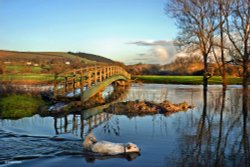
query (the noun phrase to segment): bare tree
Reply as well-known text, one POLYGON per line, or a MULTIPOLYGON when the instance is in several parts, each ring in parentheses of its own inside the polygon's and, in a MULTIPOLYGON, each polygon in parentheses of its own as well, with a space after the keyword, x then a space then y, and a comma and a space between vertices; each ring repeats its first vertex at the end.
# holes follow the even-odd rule
POLYGON ((230 5, 230 9, 228 12, 229 17, 227 18, 226 19, 226 32, 228 37, 234 48, 233 57, 234 60, 241 65, 242 65, 243 70, 242 74, 243 80, 242 84, 243 88, 243 111, 245 111, 244 115, 245 113, 247 116, 248 106, 248 90, 249 78, 249 74, 250 66, 249 68, 250 60, 250 1, 248 0, 232 0, 232 2, 230 5))
POLYGON ((219 25, 220 43, 221 60, 221 67, 219 64, 220 68, 221 74, 223 82, 223 87, 224 91, 223 92, 225 91, 227 83, 226 78, 226 66, 224 52, 224 32, 224 23, 227 16, 228 18, 228 12, 227 12, 229 8, 228 9, 229 4, 229 0, 218 0, 219 16, 219 25))
POLYGON ((166 6, 166 13, 172 17, 176 19, 177 25, 180 31, 178 38, 178 44, 187 48, 192 48, 196 47, 201 53, 203 57, 203 62, 204 70, 203 81, 204 89, 207 89, 208 78, 210 77, 208 70, 208 57, 213 45, 214 35, 215 30, 219 27, 218 18, 218 13, 217 5, 215 5, 217 1, 215 0, 169 0, 166 6))
POLYGON ((242 65, 243 71, 242 75, 243 79, 243 106, 247 107, 248 99, 248 90, 249 76, 249 72, 250 66, 249 68, 250 56, 250 0, 232 0, 232 2, 230 5, 230 9, 229 14, 228 12, 229 17, 226 17, 226 31, 227 35, 233 46, 235 50, 233 57, 236 62, 242 65))
POLYGON ((214 4, 217 5, 218 13, 218 19, 219 27, 216 31, 215 34, 216 36, 213 45, 212 51, 216 62, 218 66, 219 72, 219 73, 222 77, 222 83, 224 91, 226 90, 227 83, 226 74, 227 69, 226 64, 229 62, 226 62, 226 54, 230 53, 230 47, 228 41, 226 37, 225 31, 226 26, 225 25, 226 18, 228 18, 229 11, 229 7, 232 2, 232 0, 219 0, 214 4), (218 51, 221 54, 217 54, 218 51))

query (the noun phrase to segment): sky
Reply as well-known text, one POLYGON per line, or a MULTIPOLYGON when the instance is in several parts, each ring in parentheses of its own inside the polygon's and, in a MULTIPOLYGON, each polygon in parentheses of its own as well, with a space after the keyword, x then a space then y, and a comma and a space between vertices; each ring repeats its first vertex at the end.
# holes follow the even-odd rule
POLYGON ((168 17, 165 13, 164 8, 166 0, 0 0, 0 50, 28 51, 43 51, 82 52, 100 55, 117 61, 121 61, 127 64, 144 63, 166 64, 172 60, 176 52, 174 48, 170 42, 176 38, 177 30, 173 19, 168 17))

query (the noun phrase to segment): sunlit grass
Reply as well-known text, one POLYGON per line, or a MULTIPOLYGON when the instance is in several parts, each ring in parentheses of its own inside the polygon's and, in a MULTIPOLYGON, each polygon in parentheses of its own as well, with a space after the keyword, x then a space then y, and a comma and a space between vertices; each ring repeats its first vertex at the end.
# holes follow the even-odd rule
POLYGON ((24 81, 31 80, 35 82, 36 81, 50 81, 54 80, 54 75, 50 74, 36 74, 33 73, 29 74, 12 74, 4 75, 0 75, 0 81, 24 81))
MULTIPOLYGON (((145 83, 153 83, 170 84, 191 84, 198 85, 203 83, 203 76, 162 76, 144 75, 140 75, 138 76, 133 76, 132 79, 141 81, 145 83)), ((227 80, 228 84, 240 84, 242 83, 242 79, 237 77, 228 77, 227 80)), ((209 79, 209 84, 221 84, 222 82, 222 78, 219 76, 214 76, 209 79)))

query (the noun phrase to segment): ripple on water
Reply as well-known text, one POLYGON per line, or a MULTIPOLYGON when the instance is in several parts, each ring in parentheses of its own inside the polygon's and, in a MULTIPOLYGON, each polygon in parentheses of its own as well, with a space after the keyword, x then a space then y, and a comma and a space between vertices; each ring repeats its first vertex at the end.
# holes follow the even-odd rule
POLYGON ((16 134, 0 130, 0 141, 1 145, 0 158, 0 164, 9 163, 14 163, 19 161, 37 158, 42 157, 49 157, 57 155, 66 155, 79 154, 83 153, 82 144, 81 140, 75 139, 70 139, 55 137, 37 136, 33 136, 16 134))

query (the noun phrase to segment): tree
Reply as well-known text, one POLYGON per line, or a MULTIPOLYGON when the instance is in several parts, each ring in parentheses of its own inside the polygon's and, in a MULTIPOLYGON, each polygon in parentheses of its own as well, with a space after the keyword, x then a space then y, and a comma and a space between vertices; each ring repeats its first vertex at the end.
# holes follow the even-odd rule
MULTIPOLYGON (((218 1, 219 11, 219 23, 220 27, 219 25, 220 39, 220 44, 221 60, 222 63, 221 68, 221 72, 223 84, 223 88, 225 90, 222 92, 225 92, 226 86, 227 85, 226 80, 226 67, 224 53, 224 26, 223 28, 225 17, 227 17, 227 14, 224 13, 228 13, 223 11, 226 10, 227 12, 227 5, 223 4, 224 0, 220 0, 218 1)), ((227 2, 229 2, 228 0, 227 2)))
POLYGON ((208 89, 207 88, 208 80, 209 76, 208 69, 208 57, 213 45, 214 35, 215 30, 219 27, 217 10, 216 0, 169 0, 166 6, 166 13, 172 17, 176 19, 177 26, 180 30, 180 32, 177 40, 178 44, 185 48, 189 48, 193 49, 194 48, 198 49, 203 57, 203 63, 204 69, 203 80, 204 90, 208 89))
POLYGON ((218 66, 219 72, 219 73, 222 77, 223 92, 224 91, 226 90, 227 83, 226 76, 226 71, 227 71, 226 67, 227 61, 226 63, 226 58, 225 54, 230 52, 229 51, 230 47, 228 45, 227 40, 225 37, 225 23, 226 19, 228 16, 229 7, 231 3, 231 0, 219 0, 214 4, 218 7, 216 7, 218 10, 218 21, 219 27, 215 32, 216 36, 217 34, 216 39, 214 39, 212 51, 215 58, 215 60, 218 66), (219 57, 218 56, 217 52, 220 52, 219 57))
POLYGON ((230 7, 231 8, 230 13, 230 17, 226 19, 227 31, 226 30, 229 39, 232 44, 234 48, 234 53, 232 54, 233 58, 236 62, 237 63, 241 64, 243 68, 243 77, 246 79, 244 80, 249 79, 249 72, 248 70, 250 54, 250 5, 250 1, 248 0, 233 0, 233 2, 230 7))
MULTIPOLYGON (((248 99, 248 89, 249 77, 250 47, 250 1, 248 0, 232 0, 232 2, 230 5, 230 9, 228 12, 229 17, 226 17, 226 32, 228 37, 234 48, 233 59, 238 63, 242 65, 243 70, 242 74, 243 80, 242 86, 243 84, 243 106, 247 107, 248 99)), ((247 109, 244 110, 247 111, 247 109)))

